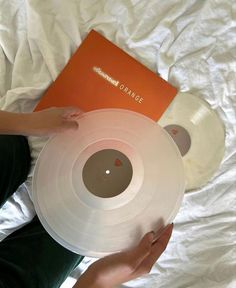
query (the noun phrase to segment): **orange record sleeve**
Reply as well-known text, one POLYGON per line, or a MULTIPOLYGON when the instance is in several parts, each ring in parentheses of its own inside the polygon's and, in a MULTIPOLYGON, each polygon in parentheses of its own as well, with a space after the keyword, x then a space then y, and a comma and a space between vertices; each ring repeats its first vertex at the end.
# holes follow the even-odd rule
POLYGON ((48 89, 34 110, 36 111, 51 107, 73 106, 77 106, 85 112, 97 109, 108 108, 118 108, 131 110, 143 114, 157 122, 177 93, 177 89, 147 68, 97 32, 92 30, 79 47, 55 81, 48 89))

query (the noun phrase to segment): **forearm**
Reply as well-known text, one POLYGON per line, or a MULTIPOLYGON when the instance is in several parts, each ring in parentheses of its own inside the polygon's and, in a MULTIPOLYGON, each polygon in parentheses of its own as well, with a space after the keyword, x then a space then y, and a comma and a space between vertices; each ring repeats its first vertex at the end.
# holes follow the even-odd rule
POLYGON ((73 287, 74 288, 86 288, 84 287, 89 288, 103 288, 103 287, 95 285, 97 284, 95 283, 91 283, 93 282, 88 281, 85 279, 79 279, 73 287))
POLYGON ((78 129, 78 124, 77 120, 78 116, 82 113, 80 109, 72 107, 63 107, 57 108, 55 107, 32 113, 14 113, 2 111, 0 109, 0 134, 6 134, 21 135, 30 136, 28 135, 37 136, 49 136, 57 133, 62 132, 69 130, 74 130, 78 129))
POLYGON ((84 287, 89 288, 106 288, 102 286, 97 283, 95 283, 97 282, 92 280, 94 279, 91 279, 83 278, 83 274, 72 288, 86 288, 84 287))
POLYGON ((99 278, 94 271, 91 271, 91 267, 89 267, 80 277, 79 279, 73 287, 74 288, 107 288, 111 288, 104 285, 102 283, 99 279, 99 278))
POLYGON ((14 113, 3 111, 0 110, 0 134, 22 135, 27 135, 28 133, 30 121, 29 114, 18 113, 14 113))

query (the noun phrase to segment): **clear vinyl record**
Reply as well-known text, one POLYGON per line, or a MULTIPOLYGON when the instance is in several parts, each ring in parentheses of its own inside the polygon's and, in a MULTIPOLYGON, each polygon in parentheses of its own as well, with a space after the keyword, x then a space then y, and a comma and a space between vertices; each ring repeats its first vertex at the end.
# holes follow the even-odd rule
POLYGON ((224 127, 221 121, 215 111, 211 109, 208 103, 193 95, 192 94, 179 92, 171 104, 158 122, 170 135, 177 145, 183 158, 186 177, 186 190, 196 189, 204 185, 213 176, 223 159, 225 146, 225 134, 224 127))
POLYGON ((137 244, 145 233, 152 230, 157 231, 172 222, 178 211, 181 204, 185 188, 185 179, 183 163, 178 148, 166 131, 150 119, 142 115, 131 111, 118 109, 103 109, 85 113, 80 116, 78 131, 68 132, 52 137, 42 151, 36 164, 33 179, 33 199, 38 217, 49 234, 62 245, 73 252, 92 257, 101 257, 111 253, 127 249, 137 244))

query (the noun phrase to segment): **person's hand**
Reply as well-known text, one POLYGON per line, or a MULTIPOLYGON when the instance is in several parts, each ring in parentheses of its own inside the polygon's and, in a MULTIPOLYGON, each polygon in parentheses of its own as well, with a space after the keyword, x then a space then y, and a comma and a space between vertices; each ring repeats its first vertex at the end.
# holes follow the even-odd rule
POLYGON ((98 260, 89 266, 89 267, 86 271, 80 278, 74 287, 75 288, 85 287, 90 288, 110 288, 141 276, 145 274, 149 273, 152 267, 160 256, 165 250, 171 236, 173 228, 173 224, 167 226, 159 238, 155 242, 153 232, 150 232, 145 235, 137 246, 127 251, 114 254, 105 257, 98 260))
POLYGON ((78 123, 76 120, 78 116, 82 114, 81 110, 75 107, 65 107, 61 108, 51 108, 36 112, 25 114, 28 121, 28 123, 23 124, 26 126, 27 124, 26 135, 41 136, 46 136, 57 133, 66 131, 67 130, 76 130, 78 127, 78 123))

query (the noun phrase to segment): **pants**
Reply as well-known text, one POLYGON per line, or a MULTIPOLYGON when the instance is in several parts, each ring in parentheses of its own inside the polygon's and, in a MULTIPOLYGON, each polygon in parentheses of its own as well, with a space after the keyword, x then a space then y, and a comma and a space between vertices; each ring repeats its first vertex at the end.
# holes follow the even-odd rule
MULTIPOLYGON (((10 235, 0 243, 0 288, 47 288, 55 288, 60 286, 74 268, 82 261, 83 257, 71 252, 63 247, 52 239, 40 223, 36 216, 31 222, 10 235)), ((26 179, 29 171, 31 159, 28 143, 26 138, 22 136, 10 136, 0 135, 0 208, 4 203, 8 197, 12 195, 16 190, 26 179)))

